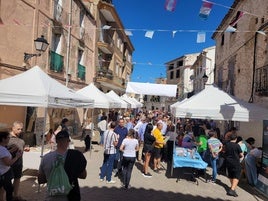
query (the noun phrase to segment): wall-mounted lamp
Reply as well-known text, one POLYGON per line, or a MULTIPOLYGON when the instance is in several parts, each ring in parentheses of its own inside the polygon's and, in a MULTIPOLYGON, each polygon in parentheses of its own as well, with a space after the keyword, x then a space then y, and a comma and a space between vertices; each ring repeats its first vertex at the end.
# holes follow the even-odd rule
MULTIPOLYGON (((43 35, 40 36, 42 37, 40 37, 35 40, 34 39, 35 49, 40 52, 45 52, 49 44, 46 39, 45 39, 43 35)), ((31 58, 35 56, 38 57, 36 56, 41 56, 41 53, 34 54, 24 53, 24 61, 25 63, 31 58)))
POLYGON ((208 80, 208 77, 204 71, 204 75, 202 77, 203 82, 205 85, 208 80))

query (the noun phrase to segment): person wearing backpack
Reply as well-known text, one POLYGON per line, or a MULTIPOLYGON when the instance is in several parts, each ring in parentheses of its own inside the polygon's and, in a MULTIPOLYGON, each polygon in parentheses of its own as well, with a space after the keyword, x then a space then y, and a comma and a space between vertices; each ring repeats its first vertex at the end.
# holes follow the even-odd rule
POLYGON ((87 162, 84 156, 80 151, 68 149, 69 144, 70 140, 68 131, 62 130, 56 135, 57 149, 54 151, 48 153, 42 158, 38 174, 38 184, 48 183, 48 190, 46 196, 46 201, 55 201, 53 200, 62 201, 81 201, 80 188, 78 182, 78 178, 85 179, 87 175, 86 168, 87 162), (51 192, 50 186, 56 183, 55 177, 51 177, 55 171, 55 167, 60 167, 56 165, 61 165, 61 161, 63 159, 64 171, 60 173, 64 179, 62 180, 66 181, 65 176, 66 173, 70 183, 66 182, 60 185, 64 186, 63 190, 59 192, 51 192), (65 190, 69 188, 71 185, 71 190, 67 192, 65 190))

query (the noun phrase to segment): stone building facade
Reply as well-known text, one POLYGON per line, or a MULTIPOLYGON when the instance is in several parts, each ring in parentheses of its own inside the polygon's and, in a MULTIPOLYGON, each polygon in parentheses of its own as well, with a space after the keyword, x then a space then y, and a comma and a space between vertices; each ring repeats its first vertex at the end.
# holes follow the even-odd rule
POLYGON ((196 60, 199 53, 194 53, 192 54, 187 54, 180 57, 172 60, 165 63, 166 67, 167 79, 167 84, 177 84, 177 97, 172 99, 168 99, 172 105, 176 100, 182 100, 187 97, 189 93, 193 92, 193 85, 190 79, 190 78, 193 74, 193 70, 191 68, 194 63, 196 60))
POLYGON ((207 84, 209 85, 214 83, 214 79, 215 59, 215 46, 211 46, 213 47, 210 47, 203 49, 192 66, 191 68, 193 69, 194 73, 192 77, 190 77, 191 82, 192 80, 193 86, 193 90, 194 94, 198 93, 199 92, 203 89, 204 89, 204 84, 207 84), (207 80, 206 83, 204 83, 203 77, 206 75, 207 76, 207 80))
MULTIPOLYGON (((267 108, 268 106, 267 95, 268 87, 267 83, 268 79, 267 69, 268 69, 267 39, 268 21, 268 12, 267 14, 268 5, 266 0, 259 0, 255 1, 247 0, 241 1, 237 0, 233 3, 232 7, 226 15, 212 37, 216 42, 216 58, 215 83, 221 88, 228 93, 246 101, 260 105, 267 108)), ((256 142, 256 146, 262 146, 262 122, 256 122, 244 123, 240 122, 238 125, 240 130, 239 133, 245 138, 254 135, 257 140, 256 142)))
MULTIPOLYGON (((121 94, 124 90, 132 72, 132 55, 134 48, 128 36, 125 34, 123 25, 111 0, 94 0, 90 1, 78 0, 52 0, 48 1, 34 0, 0 0, 0 79, 10 77, 25 71, 33 66, 37 65, 43 69, 48 75, 75 90, 80 89, 93 82, 101 89, 106 92, 112 89, 121 94), (39 56, 24 60, 23 53, 37 53, 34 46, 34 40, 42 35, 48 41, 49 45, 48 49, 39 56)), ((0 122, 9 127, 14 120, 19 120, 26 123, 29 108, 21 107, 0 106, 0 111, 7 111, 0 113, 0 122)), ((61 114, 59 120, 63 115, 70 114, 70 118, 74 119, 74 115, 76 111, 67 111, 63 112, 55 111, 56 114, 61 114)), ((38 108, 37 116, 42 116, 43 110, 38 108)), ((49 115, 54 116, 53 112, 49 111, 49 115)))

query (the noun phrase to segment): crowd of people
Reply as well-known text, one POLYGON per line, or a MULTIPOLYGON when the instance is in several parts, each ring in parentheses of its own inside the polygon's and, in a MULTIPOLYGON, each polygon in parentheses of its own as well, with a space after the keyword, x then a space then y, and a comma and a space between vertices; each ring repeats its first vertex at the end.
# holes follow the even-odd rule
MULTIPOLYGON (((223 135, 214 121, 185 119, 174 122, 168 113, 157 111, 144 112, 140 111, 135 115, 127 114, 121 115, 118 113, 107 114, 103 113, 98 117, 97 123, 95 128, 91 118, 87 119, 82 127, 83 131, 81 136, 81 140, 85 140, 85 152, 91 149, 90 142, 93 130, 97 128, 100 130, 100 145, 103 149, 103 161, 100 171, 99 177, 100 181, 109 184, 114 184, 113 176, 119 178, 124 189, 130 188, 132 170, 136 161, 142 165, 141 174, 146 178, 152 177, 151 170, 156 173, 160 173, 164 170, 161 164, 172 162, 174 144, 189 150, 194 149, 199 153, 202 159, 210 165, 212 169, 212 173, 211 177, 208 181, 212 183, 217 183, 217 175, 219 171, 226 172, 230 182, 230 188, 227 192, 228 195, 237 197, 236 189, 241 175, 245 174, 247 180, 250 185, 255 186, 257 182, 258 168, 257 162, 262 156, 262 147, 254 147, 255 140, 252 136, 245 140, 239 135, 235 126, 223 135)), ((60 156, 64 159, 64 168, 71 184, 73 188, 68 195, 60 197, 60 200, 81 200, 78 179, 79 178, 85 179, 87 175, 86 168, 87 163, 86 159, 82 153, 78 151, 69 149, 70 140, 71 140, 68 130, 68 119, 64 118, 58 128, 47 137, 48 142, 50 142, 52 151, 43 157, 39 169, 38 180, 40 184, 48 182, 53 166, 57 157, 60 156), (72 166, 70 162, 78 160, 79 166, 72 166)), ((0 201, 3 200, 4 190, 7 201, 22 201, 25 200, 18 195, 19 189, 20 179, 22 175, 22 154, 25 148, 25 144, 20 135, 24 125, 20 122, 14 122, 11 131, 0 131, 0 173, 1 177, 0 184, 0 201)), ((55 198, 48 194, 46 200, 54 200, 55 198)))
MULTIPOLYGON (((255 186, 257 182, 258 166, 257 160, 261 158, 262 152, 260 147, 256 148, 254 146, 255 140, 252 136, 245 140, 240 136, 234 126, 227 133, 221 133, 214 120, 193 120, 189 119, 183 120, 179 120, 174 123, 168 113, 156 112, 139 112, 135 117, 125 116, 118 117, 116 121, 107 121, 105 113, 100 118, 100 123, 104 118, 108 130, 103 132, 101 143, 104 147, 106 153, 106 147, 114 147, 112 152, 114 155, 110 161, 109 168, 106 173, 108 176, 106 177, 107 183, 114 183, 115 181, 111 180, 112 173, 115 172, 115 176, 122 176, 122 180, 125 188, 128 188, 134 159, 134 153, 136 153, 135 160, 143 164, 142 175, 145 177, 152 177, 150 170, 160 173, 162 169, 161 162, 171 161, 173 156, 173 147, 174 141, 177 146, 189 149, 196 149, 202 159, 210 165, 212 169, 212 175, 208 182, 217 183, 217 176, 219 171, 227 175, 230 181, 230 188, 227 192, 228 195, 237 197, 236 188, 241 176, 245 175, 250 185, 255 186), (132 155, 129 155, 127 166, 125 166, 127 157, 124 154, 125 144, 122 149, 122 142, 126 139, 133 139, 139 142, 132 146, 132 155), (113 131, 114 137, 113 145, 109 139, 108 131, 115 122, 118 122, 113 131)), ((105 174, 101 171, 100 181, 103 181, 105 174)), ((104 154, 104 167, 106 164, 106 157, 104 154)))

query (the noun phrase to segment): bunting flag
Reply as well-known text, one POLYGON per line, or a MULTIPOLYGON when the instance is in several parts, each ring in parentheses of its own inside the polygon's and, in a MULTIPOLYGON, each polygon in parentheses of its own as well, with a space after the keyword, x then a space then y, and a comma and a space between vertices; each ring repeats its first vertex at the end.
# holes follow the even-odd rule
POLYGON ((235 32, 236 30, 237 29, 229 25, 225 31, 228 32, 235 32))
POLYGON ((231 22, 229 25, 226 30, 228 32, 235 32, 237 29, 237 24, 240 19, 241 19, 244 14, 244 12, 240 11, 238 11, 235 17, 231 22))
POLYGON ((199 16, 201 19, 206 20, 207 20, 208 17, 211 11, 213 4, 212 2, 204 1, 200 9, 199 16))
POLYGON ((206 33, 204 32, 198 32, 197 37, 197 43, 204 43, 206 38, 206 33))
POLYGON ((145 37, 150 38, 152 39, 154 34, 154 31, 146 31, 145 36, 145 37))
POLYGON ((108 25, 105 25, 101 28, 104 29, 110 29, 112 27, 108 25))
POLYGON ((124 30, 126 35, 129 36, 133 36, 132 32, 128 30, 124 30))
POLYGON ((166 0, 165 5, 165 9, 168 11, 173 12, 174 11, 176 6, 177 0, 166 0))
POLYGON ((236 15, 236 16, 229 25, 233 27, 235 27, 236 26, 238 22, 244 14, 244 12, 240 11, 238 11, 236 15))
POLYGON ((174 38, 176 33, 178 32, 176 31, 172 31, 172 37, 174 38))
POLYGON ((257 33, 261 34, 265 36, 266 36, 266 33, 263 31, 257 31, 257 33))

